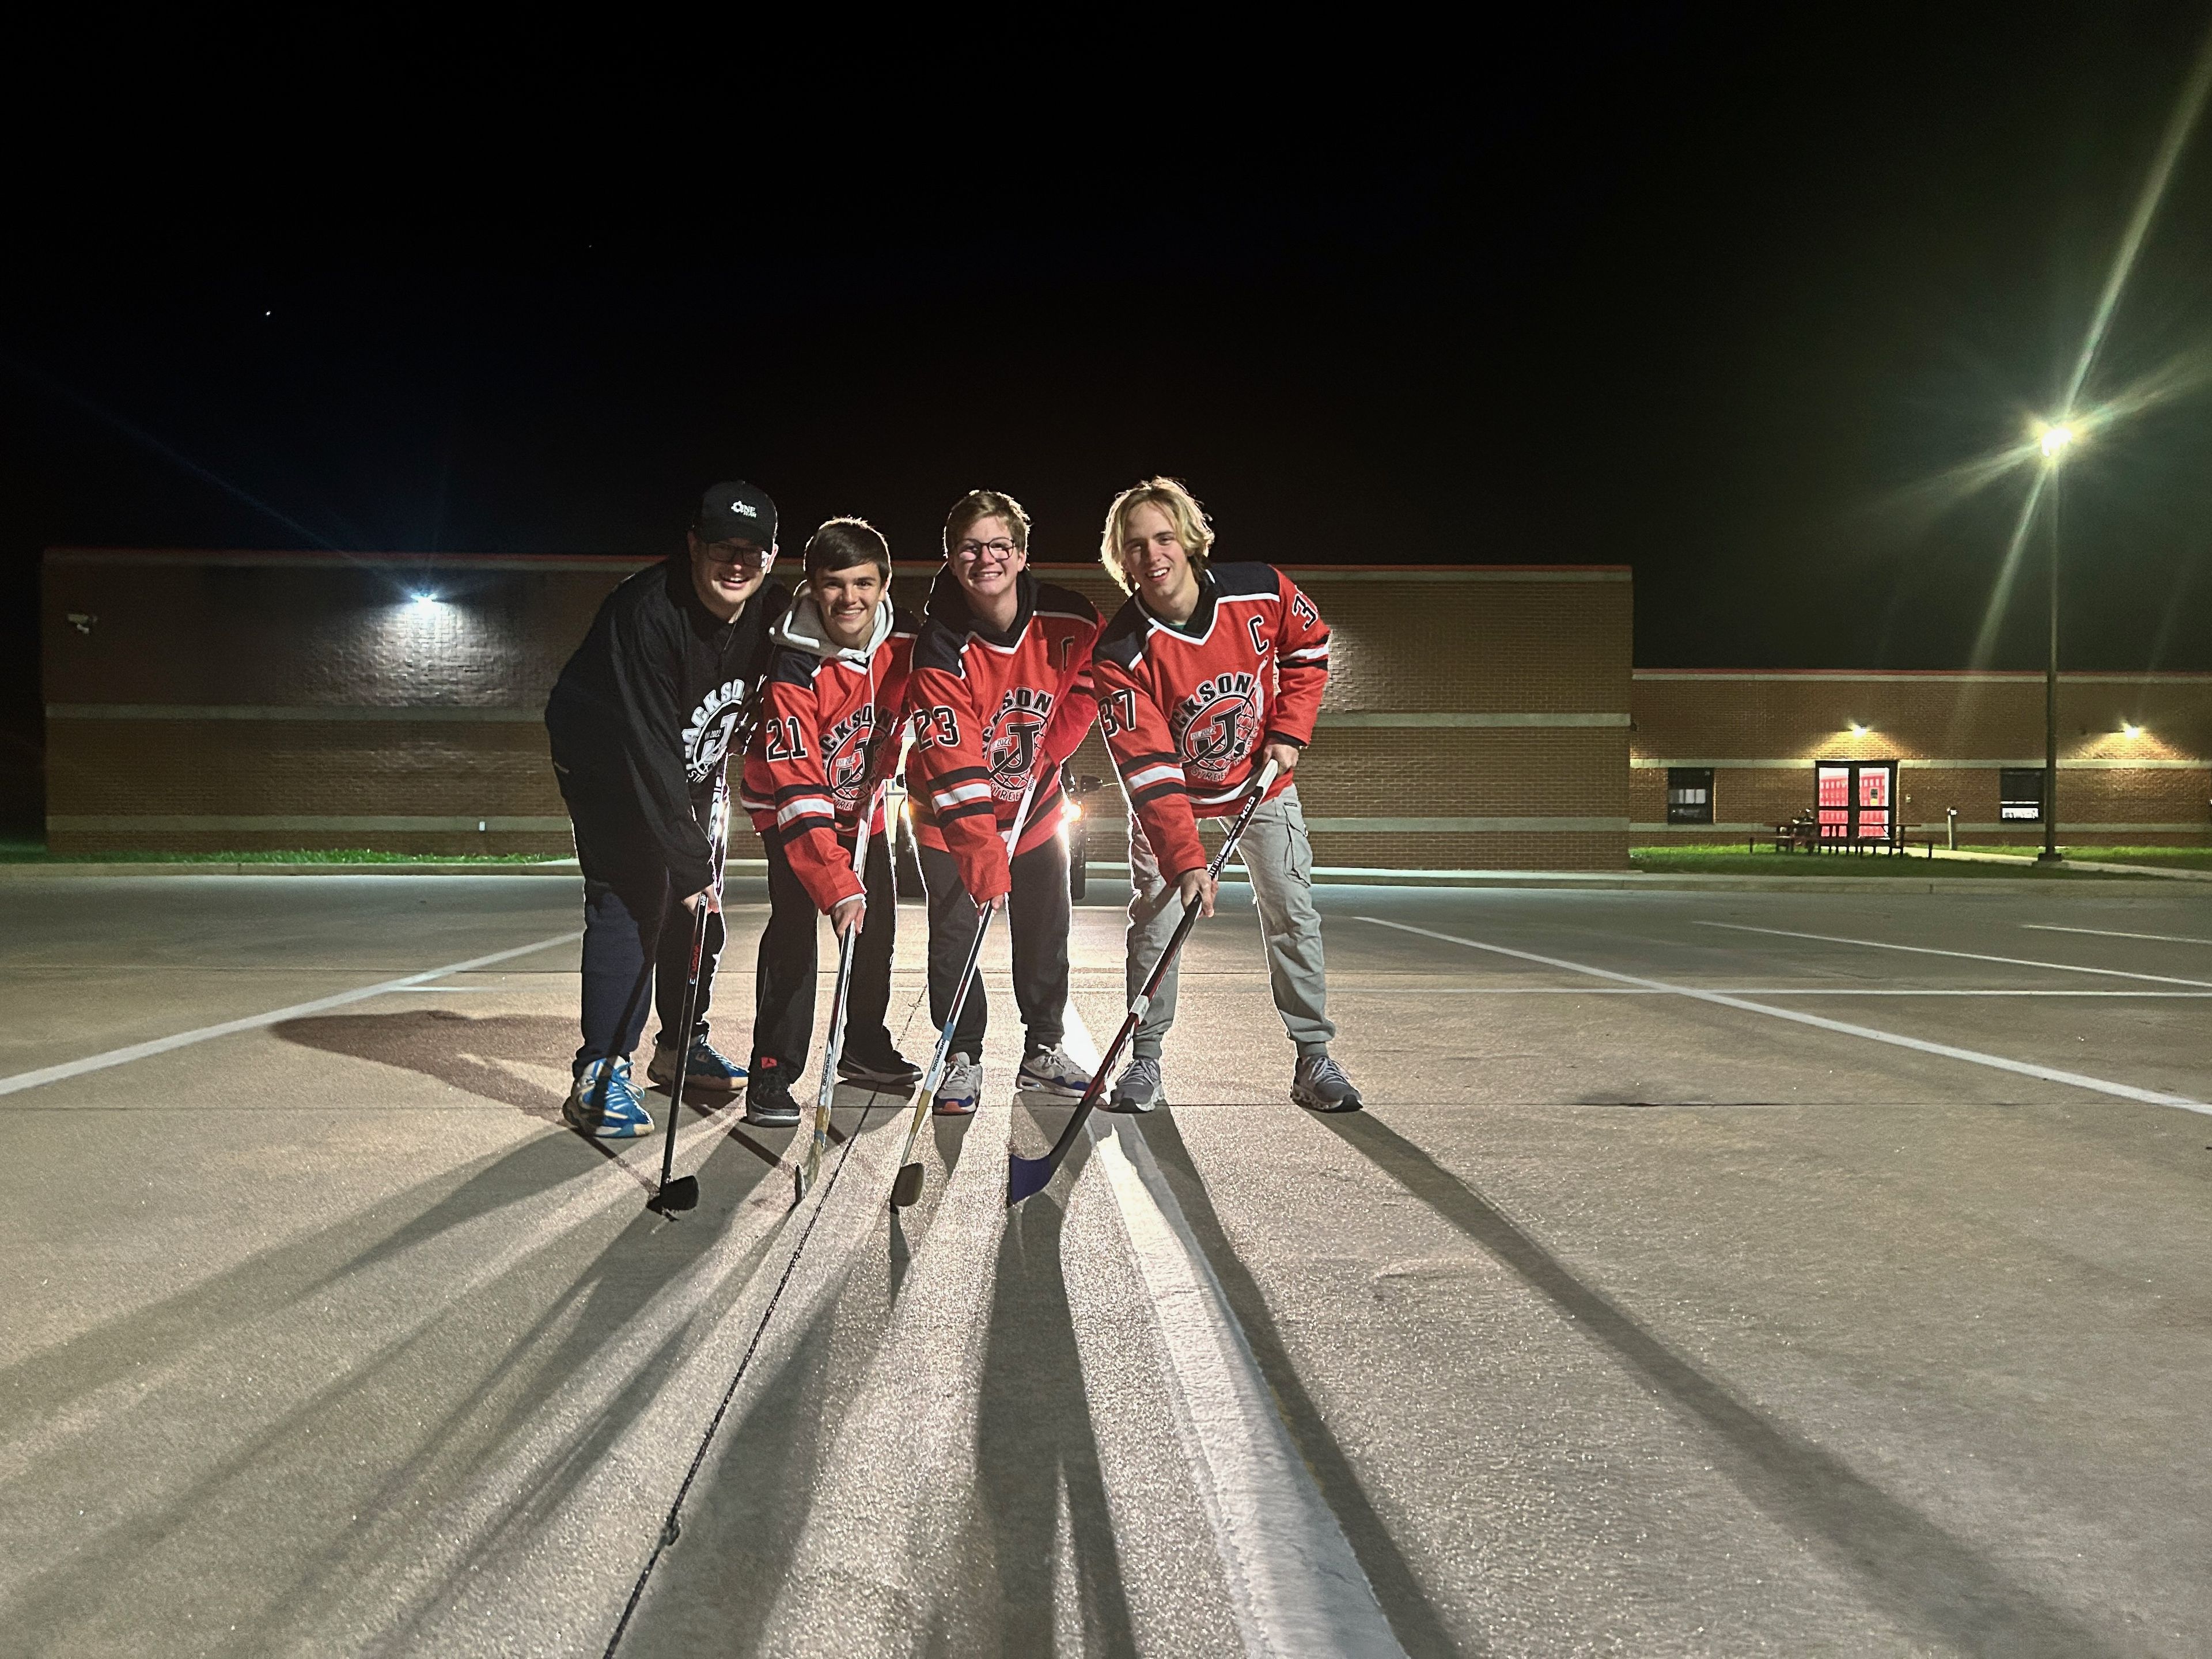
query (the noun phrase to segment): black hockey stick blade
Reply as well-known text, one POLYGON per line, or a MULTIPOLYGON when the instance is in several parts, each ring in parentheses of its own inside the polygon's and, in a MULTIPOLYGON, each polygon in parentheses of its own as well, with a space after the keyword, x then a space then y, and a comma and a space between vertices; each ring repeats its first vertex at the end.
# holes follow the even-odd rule
POLYGON ((650 1211, 672 1218, 674 1215, 696 1208, 699 1198, 698 1181, 695 1176, 684 1176, 665 1182, 647 1206, 650 1211))
POLYGON ((1050 1182, 1057 1169, 1057 1161, 1051 1154, 1035 1158, 1010 1156, 1009 1163, 1007 1205, 1010 1208, 1041 1191, 1050 1182))
POLYGON ((921 1197, 924 1182, 924 1167, 920 1162, 915 1162, 902 1166, 896 1177, 890 1197, 891 1206, 896 1210, 909 1207, 921 1197))

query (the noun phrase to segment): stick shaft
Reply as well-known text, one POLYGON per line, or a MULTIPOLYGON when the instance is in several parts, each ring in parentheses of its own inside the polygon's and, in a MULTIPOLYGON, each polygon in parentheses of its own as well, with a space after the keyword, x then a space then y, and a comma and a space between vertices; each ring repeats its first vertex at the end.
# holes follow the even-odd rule
MULTIPOLYGON (((981 956, 994 911, 988 905, 981 907, 976 934, 971 944, 953 999, 910 1116, 909 1127, 897 1168, 902 1169, 913 1161, 914 1151, 939 1085, 969 988, 978 975, 981 956)), ((1017 812, 1005 838, 1010 864, 1026 828, 1036 785, 1034 773, 1018 803, 1017 812)))
MULTIPOLYGON (((697 1018, 697 1000, 709 917, 714 912, 703 897, 696 907, 686 989, 683 1000, 677 1065, 671 1087, 669 1112, 665 1127, 660 1186, 665 1188, 672 1177, 676 1126, 693 1046, 692 1035, 697 1018)), ((710 890, 719 905, 726 859, 728 803, 727 752, 718 774, 710 817, 711 870, 710 890)))
MULTIPOLYGON (((837 1063, 841 1054, 853 960, 862 924, 848 928, 840 944, 839 964, 834 987, 829 1031, 821 1063, 812 1138, 798 1184, 801 1197, 811 1185, 828 1146, 837 1063)), ((866 858, 873 818, 883 795, 880 785, 865 800, 855 833, 853 866, 862 884, 863 918, 866 899, 866 858)))
MULTIPOLYGON (((1044 1160, 1048 1172, 1056 1172, 1082 1132, 1110 1073, 1112 1064, 1132 1038, 1199 917, 1200 907, 1196 896, 1186 902, 1179 924, 1131 1005, 1111 1046, 1102 1057, 1091 1081, 1068 1123, 1044 1160)), ((1206 867, 1206 873, 1218 880, 1273 781, 1278 768, 1273 761, 1267 763, 1239 813, 1232 822, 1218 854, 1206 867)))

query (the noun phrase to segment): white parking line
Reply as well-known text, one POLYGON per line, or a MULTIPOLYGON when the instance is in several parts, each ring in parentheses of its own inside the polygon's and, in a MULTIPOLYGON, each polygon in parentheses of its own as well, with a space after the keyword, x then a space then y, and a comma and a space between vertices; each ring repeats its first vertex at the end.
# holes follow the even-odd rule
MULTIPOLYGON (((1249 1655, 1285 1656, 1404 1656, 1346 1536, 1290 1437, 1240 1324, 1141 1133, 1125 1121, 1103 1135, 1092 1120, 1092 1159, 1109 1183, 1161 1334, 1177 1437, 1205 1507, 1240 1634, 1249 1655)), ((1072 1059, 1096 1068, 1098 1051, 1070 1000, 1064 1042, 1072 1059)))
MULTIPOLYGON (((1964 989, 1925 988, 1701 987, 1715 994, 1776 997, 1978 998, 2068 998, 2212 1000, 2212 991, 1967 988, 1964 989)), ((1493 996, 1526 995, 1620 996, 1672 995, 1674 989, 1629 986, 1470 987, 1467 986, 1376 987, 1334 985, 1333 995, 1410 995, 1442 994, 1493 996)))
POLYGON ((1768 1006, 1721 992, 1699 989, 1495 945, 1371 916, 1355 917, 1371 924, 1498 955, 1623 983, 1632 984, 1719 1006, 1765 1015, 1834 1032, 2149 1104, 2167 1105, 2212 1116, 2212 1106, 2195 1100, 2051 1067, 1842 1022, 1797 1011, 1768 1006))
POLYGON ((0 1095, 9 1094, 179 1048, 223 1036, 246 1031, 319 1012, 398 990, 413 988, 441 977, 487 966, 581 939, 581 931, 572 931, 532 943, 313 1000, 97 1054, 64 1063, 0 1079, 0 1095))
POLYGON ((2212 988, 2212 981, 2146 974, 2065 963, 1829 935, 1699 920, 1695 926, 1903 952, 1972 960, 2003 964, 2199 988, 2212 988))
POLYGON ((2029 929, 2135 939, 2186 943, 2197 945, 2212 945, 2212 939, 2088 928, 2051 924, 2021 924, 2029 929))

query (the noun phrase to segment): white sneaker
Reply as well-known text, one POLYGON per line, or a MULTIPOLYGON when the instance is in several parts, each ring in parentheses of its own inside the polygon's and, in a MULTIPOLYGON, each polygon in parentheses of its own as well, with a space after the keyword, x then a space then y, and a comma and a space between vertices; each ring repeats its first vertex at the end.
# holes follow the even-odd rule
POLYGON ((950 1057, 933 1103, 934 1115, 963 1116, 974 1114, 982 1085, 981 1066, 963 1053, 956 1052, 950 1057))
POLYGON ((1089 1090, 1092 1076, 1067 1056, 1063 1046, 1057 1046, 1030 1054, 1020 1065, 1017 1079, 1017 1091, 1042 1093, 1078 1100, 1089 1090))

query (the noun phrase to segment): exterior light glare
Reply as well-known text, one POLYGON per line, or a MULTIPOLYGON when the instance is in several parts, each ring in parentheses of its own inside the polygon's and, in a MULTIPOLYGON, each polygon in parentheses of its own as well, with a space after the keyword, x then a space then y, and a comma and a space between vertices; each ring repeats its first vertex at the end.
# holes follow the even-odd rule
POLYGON ((1853 737, 1863 737, 1869 733, 1870 727, 1861 722, 1852 721, 1848 723, 1848 730, 1853 737))
POLYGON ((2124 738, 2131 739, 2138 738, 2142 735, 2144 728, 2140 725, 2131 722, 2123 721, 2120 731, 2124 738))
POLYGON ((2039 448, 2046 462, 2057 463, 2076 440, 2078 434, 2071 425, 2064 423, 2044 425, 2039 434, 2039 448))
POLYGON ((431 608, 438 606, 441 602, 436 593, 427 592, 418 592, 410 596, 412 604, 418 608, 431 608))

